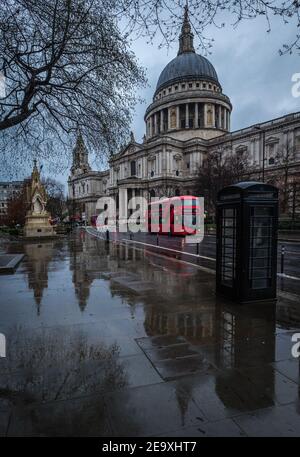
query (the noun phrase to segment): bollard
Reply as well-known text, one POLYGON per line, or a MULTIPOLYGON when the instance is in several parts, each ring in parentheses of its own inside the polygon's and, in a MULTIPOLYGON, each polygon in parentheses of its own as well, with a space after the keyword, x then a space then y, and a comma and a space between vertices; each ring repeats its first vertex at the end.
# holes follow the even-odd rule
POLYGON ((199 255, 200 249, 200 243, 197 243, 197 255, 199 255))
POLYGON ((131 232, 130 231, 129 238, 131 241, 133 238, 133 236, 131 232))
POLYGON ((285 251, 285 247, 283 244, 281 247, 281 274, 285 273, 284 272, 284 259, 285 251))
POLYGON ((109 241, 109 231, 107 228, 106 233, 106 241, 109 241))
POLYGON ((159 244, 159 235, 157 232, 156 243, 158 247, 159 244))

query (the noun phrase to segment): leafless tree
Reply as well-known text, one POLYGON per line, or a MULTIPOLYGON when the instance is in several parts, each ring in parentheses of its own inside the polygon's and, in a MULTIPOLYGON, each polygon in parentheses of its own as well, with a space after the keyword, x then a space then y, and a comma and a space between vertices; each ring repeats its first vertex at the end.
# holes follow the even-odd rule
POLYGON ((3 223, 8 226, 13 227, 18 224, 24 226, 26 213, 29 207, 27 199, 27 182, 24 182, 24 184, 20 190, 15 193, 11 194, 8 200, 7 205, 7 211, 3 219, 3 223))
POLYGON ((226 186, 249 178, 251 171, 249 156, 247 152, 228 154, 224 155, 224 152, 220 149, 209 152, 203 162, 203 164, 199 169, 195 192, 199 195, 205 197, 205 206, 208 216, 213 216, 215 212, 215 204, 219 190, 226 186))
POLYGON ((0 100, 0 110, 1 150, 6 153, 6 158, 20 154, 23 161, 27 154, 43 154, 47 158, 60 158, 64 148, 68 150, 79 127, 90 145, 102 154, 117 146, 128 130, 131 118, 130 113, 136 101, 136 86, 144 82, 144 74, 137 64, 133 55, 130 51, 126 36, 119 31, 113 13, 113 2, 96 0, 7 0, 0 5, 0 67, 5 83, 5 92, 0 100))
POLYGON ((296 146, 291 143, 291 141, 287 141, 287 143, 279 145, 276 153, 274 159, 274 165, 276 166, 276 170, 272 174, 268 181, 270 181, 280 189, 280 209, 282 215, 286 215, 290 212, 292 212, 292 207, 293 193, 295 190, 294 182, 295 184, 294 173, 293 168, 295 164, 297 151, 296 146))
POLYGON ((66 198, 64 192, 64 185, 56 180, 48 177, 42 182, 45 188, 48 198, 46 208, 50 213, 53 217, 59 217, 61 220, 63 217, 63 215, 66 210, 66 198))

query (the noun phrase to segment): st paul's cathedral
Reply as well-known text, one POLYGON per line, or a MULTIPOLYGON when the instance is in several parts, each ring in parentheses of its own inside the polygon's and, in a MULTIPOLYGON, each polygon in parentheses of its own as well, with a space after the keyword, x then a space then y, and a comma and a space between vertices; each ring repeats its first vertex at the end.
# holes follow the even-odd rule
POLYGON ((73 203, 79 216, 84 214, 87 221, 96 213, 96 201, 103 196, 113 196, 117 203, 117 209, 128 200, 141 195, 145 198, 193 194, 199 171, 207 154, 213 151, 221 151, 222 156, 247 153, 253 168, 258 171, 262 169, 263 163, 267 173, 275 172, 279 167, 276 161, 277 151, 288 144, 296 153, 290 165, 295 174, 299 174, 300 151, 300 112, 287 115, 232 132, 230 130, 230 122, 232 107, 229 97, 224 93, 214 66, 204 57, 194 51, 193 37, 186 7, 179 42, 179 48, 177 56, 167 64, 159 76, 152 102, 146 110, 144 118, 146 131, 142 143, 137 143, 132 133, 129 144, 110 158, 107 171, 93 171, 89 165, 88 154, 83 138, 79 135, 73 153, 73 162, 68 183, 68 196, 73 203), (120 188, 122 197, 122 202, 119 201, 120 188))

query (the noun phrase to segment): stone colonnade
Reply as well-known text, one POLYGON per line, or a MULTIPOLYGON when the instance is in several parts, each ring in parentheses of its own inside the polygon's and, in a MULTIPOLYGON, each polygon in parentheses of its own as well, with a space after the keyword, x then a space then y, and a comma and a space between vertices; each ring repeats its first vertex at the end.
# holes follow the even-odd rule
POLYGON ((223 105, 214 103, 191 102, 177 105, 162 109, 149 116, 146 123, 147 133, 147 137, 151 137, 161 133, 176 129, 195 128, 216 128, 228 131, 230 130, 230 110, 223 105))

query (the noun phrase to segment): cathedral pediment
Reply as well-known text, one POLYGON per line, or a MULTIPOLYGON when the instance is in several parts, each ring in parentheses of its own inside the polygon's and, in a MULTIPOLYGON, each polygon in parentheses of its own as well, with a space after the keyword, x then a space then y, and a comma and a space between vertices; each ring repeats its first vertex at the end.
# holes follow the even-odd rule
POLYGON ((279 138, 277 137, 271 136, 267 138, 266 139, 266 144, 278 143, 279 142, 279 138))
POLYGON ((141 148, 136 148, 138 147, 134 144, 130 143, 122 150, 119 157, 121 157, 135 153, 136 151, 140 149, 141 148))

